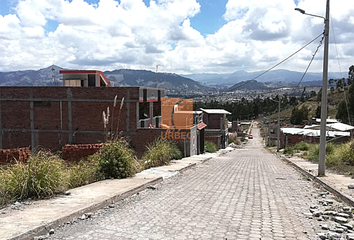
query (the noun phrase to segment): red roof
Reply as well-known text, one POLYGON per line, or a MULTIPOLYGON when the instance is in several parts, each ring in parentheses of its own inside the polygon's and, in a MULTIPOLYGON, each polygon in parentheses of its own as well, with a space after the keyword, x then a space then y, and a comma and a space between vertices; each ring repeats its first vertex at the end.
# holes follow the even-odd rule
POLYGON ((208 126, 203 122, 201 124, 200 122, 197 126, 197 129, 200 130, 208 126))

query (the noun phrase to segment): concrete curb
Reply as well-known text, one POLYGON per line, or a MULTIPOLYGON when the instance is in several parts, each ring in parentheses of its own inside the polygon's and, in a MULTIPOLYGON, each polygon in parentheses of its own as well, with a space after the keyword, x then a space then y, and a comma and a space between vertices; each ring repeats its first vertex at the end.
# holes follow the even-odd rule
POLYGON ((302 174, 308 178, 319 184, 327 190, 332 193, 339 198, 349 205, 354 206, 354 201, 350 198, 345 195, 332 187, 324 182, 319 178, 313 175, 309 172, 299 166, 295 163, 288 159, 284 157, 282 157, 276 154, 278 158, 288 163, 292 166, 302 174))
POLYGON ((37 236, 44 235, 48 233, 50 229, 59 227, 61 225, 76 218, 80 217, 85 213, 96 211, 112 204, 133 195, 144 190, 148 187, 159 183, 163 181, 163 177, 159 177, 148 182, 142 185, 117 195, 100 202, 81 209, 64 217, 55 220, 49 223, 44 224, 37 227, 31 230, 21 234, 7 239, 12 240, 21 240, 32 239, 37 236))

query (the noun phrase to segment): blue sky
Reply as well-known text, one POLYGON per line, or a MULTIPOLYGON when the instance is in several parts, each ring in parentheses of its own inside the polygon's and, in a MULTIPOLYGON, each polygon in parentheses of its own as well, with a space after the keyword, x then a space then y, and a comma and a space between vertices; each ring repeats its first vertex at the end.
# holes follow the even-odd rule
MULTIPOLYGON (((313 14, 324 15, 326 0, 245 0, 155 0, 150 7, 150 0, 20 0, 0 0, 0 51, 3 55, 0 59, 0 71, 31 69, 38 69, 54 64, 67 68, 111 70, 125 68, 154 70, 157 64, 161 71, 185 74, 190 73, 231 73, 239 70, 258 71, 271 67, 294 52, 323 31, 323 21, 300 14, 293 9, 297 6, 313 14)), ((352 43, 354 36, 354 6, 351 0, 331 0, 331 15, 333 30, 330 34, 330 67, 334 71, 338 71, 338 58, 344 70, 354 63, 354 47, 352 43), (334 33, 336 38, 336 46, 334 46, 334 33)), ((301 71, 305 69, 319 42, 315 42, 289 61, 280 66, 280 68, 301 71)), ((310 70, 319 73, 322 68, 322 53, 320 49, 310 70)))

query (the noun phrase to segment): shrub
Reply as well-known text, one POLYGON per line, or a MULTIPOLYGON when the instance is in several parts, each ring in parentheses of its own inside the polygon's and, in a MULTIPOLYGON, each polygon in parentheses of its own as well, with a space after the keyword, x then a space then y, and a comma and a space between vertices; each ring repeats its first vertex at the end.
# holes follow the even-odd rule
POLYGON ((103 179, 102 173, 100 172, 99 159, 99 154, 97 153, 95 154, 90 156, 86 159, 81 160, 77 163, 72 164, 68 166, 68 173, 67 180, 69 188, 73 188, 77 187, 94 182, 98 181, 103 179))
POLYGON ((299 143, 298 143, 294 145, 294 149, 300 151, 308 151, 309 149, 309 144, 305 142, 301 142, 299 143))
POLYGON ((58 157, 47 152, 41 151, 31 156, 31 157, 27 163, 20 163, 8 168, 7 170, 2 171, 1 177, 6 179, 2 179, 3 191, 9 195, 9 197, 15 200, 25 199, 31 197, 38 198, 49 197, 56 193, 64 191, 67 184, 64 177, 65 166, 63 161, 58 157))
POLYGON ((294 147, 292 146, 289 146, 285 147, 283 154, 284 153, 286 155, 293 156, 294 154, 294 147))
POLYGON ((341 152, 342 152, 342 156, 343 162, 345 162, 350 165, 354 165, 354 140, 351 140, 353 141, 347 143, 343 145, 343 148, 341 152))
POLYGON ((130 177, 134 175, 134 168, 133 164, 135 157, 133 153, 132 149, 130 149, 128 143, 123 139, 119 139, 115 141, 104 145, 99 154, 99 168, 104 178, 114 178, 118 179, 130 177))
POLYGON ((217 151, 218 149, 218 148, 214 143, 207 141, 205 141, 205 151, 208 152, 213 153, 217 151))
POLYGON ((318 162, 319 152, 319 145, 317 144, 311 144, 309 147, 309 151, 308 158, 309 160, 314 162, 318 162))
POLYGON ((326 155, 330 155, 334 153, 335 148, 335 144, 331 142, 330 142, 326 144, 326 155))
POLYGON ((169 164, 169 161, 173 159, 180 159, 183 157, 182 153, 179 149, 175 142, 162 139, 157 139, 154 143, 147 146, 147 150, 143 157, 143 159, 145 162, 146 168, 153 167, 161 166, 164 165, 169 164))
POLYGON ((229 142, 232 143, 237 144, 235 145, 240 145, 241 143, 241 141, 237 138, 237 134, 233 133, 230 135, 229 136, 229 142))

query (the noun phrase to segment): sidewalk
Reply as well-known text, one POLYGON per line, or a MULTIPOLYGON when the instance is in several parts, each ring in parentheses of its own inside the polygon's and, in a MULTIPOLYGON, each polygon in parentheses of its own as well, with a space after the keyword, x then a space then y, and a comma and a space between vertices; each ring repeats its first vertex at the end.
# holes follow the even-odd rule
POLYGON ((161 182, 164 178, 168 178, 206 161, 221 154, 224 150, 217 152, 219 153, 198 155, 174 161, 169 165, 145 170, 132 178, 124 179, 106 180, 97 182, 70 190, 70 195, 60 195, 50 199, 30 202, 24 202, 20 204, 10 206, 0 210, 0 239, 33 239, 33 237, 47 234, 53 228, 55 228, 74 219, 81 218, 83 214, 92 212, 110 205, 139 192, 151 186, 161 182))
POLYGON ((286 156, 282 154, 278 154, 279 157, 292 165, 309 178, 316 182, 317 182, 330 192, 331 192, 335 195, 340 198, 349 205, 354 206, 354 189, 349 189, 348 186, 354 184, 354 179, 340 174, 338 174, 331 170, 326 169, 326 177, 317 177, 318 173, 318 163, 313 163, 305 159, 296 156, 290 157, 286 156))

